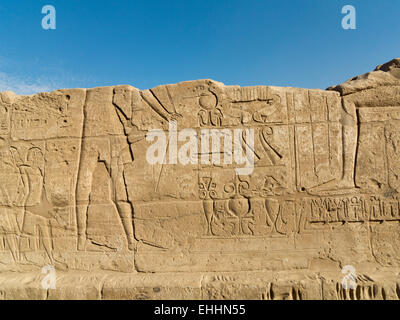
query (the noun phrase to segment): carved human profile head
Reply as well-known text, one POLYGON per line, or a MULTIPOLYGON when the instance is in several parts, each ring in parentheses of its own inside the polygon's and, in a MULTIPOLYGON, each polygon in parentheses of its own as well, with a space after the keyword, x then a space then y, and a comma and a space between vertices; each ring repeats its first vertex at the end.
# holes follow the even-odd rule
POLYGON ((40 168, 40 169, 44 167, 44 157, 42 152, 39 148, 35 147, 29 149, 27 156, 27 162, 30 166, 40 168))

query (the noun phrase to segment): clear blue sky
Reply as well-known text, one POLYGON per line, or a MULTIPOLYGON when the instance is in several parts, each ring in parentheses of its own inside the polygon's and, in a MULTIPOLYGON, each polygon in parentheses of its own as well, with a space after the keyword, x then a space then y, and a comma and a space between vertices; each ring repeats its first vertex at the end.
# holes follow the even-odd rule
POLYGON ((140 89, 150 88, 157 85, 202 78, 211 78, 228 84, 292 86, 310 88, 324 88, 344 81, 353 76, 369 71, 377 65, 400 55, 400 0, 390 0, 195 0, 119 0, 115 1, 91 0, 0 0, 0 90, 10 89, 22 94, 65 87, 89 87, 122 84, 130 84, 140 89), (341 8, 347 4, 355 5, 357 12, 357 30, 343 30, 341 26, 341 8), (57 13, 57 29, 45 31, 41 28, 42 6, 49 4, 55 6, 57 13))

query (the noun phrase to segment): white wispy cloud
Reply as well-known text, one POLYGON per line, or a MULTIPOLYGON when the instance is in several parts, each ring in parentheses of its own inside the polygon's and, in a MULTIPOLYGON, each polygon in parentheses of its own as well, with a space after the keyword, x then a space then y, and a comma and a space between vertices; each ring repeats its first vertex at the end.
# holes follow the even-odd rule
POLYGON ((0 91, 12 91, 18 94, 25 95, 34 94, 39 92, 43 92, 52 91, 61 88, 60 84, 54 81, 46 79, 37 78, 35 79, 23 78, 16 76, 11 75, 0 71, 0 91))

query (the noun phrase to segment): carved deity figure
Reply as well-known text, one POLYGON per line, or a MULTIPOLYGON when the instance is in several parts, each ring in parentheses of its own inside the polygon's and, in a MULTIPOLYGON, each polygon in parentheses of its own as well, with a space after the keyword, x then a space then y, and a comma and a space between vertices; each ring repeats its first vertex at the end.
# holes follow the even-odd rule
POLYGON ((0 229, 4 244, 7 246, 15 260, 19 260, 18 243, 18 236, 20 233, 20 228, 18 222, 16 211, 12 210, 16 207, 22 207, 22 203, 20 203, 21 197, 21 189, 23 185, 23 181, 15 157, 15 151, 9 144, 6 138, 0 138, 0 171, 1 175, 0 192, 0 229))
POLYGON ((28 150, 26 163, 20 166, 20 168, 24 182, 25 188, 24 213, 22 228, 22 238, 20 244, 20 250, 22 254, 26 246, 30 249, 37 249, 36 241, 40 240, 49 259, 53 264, 54 260, 52 254, 53 246, 51 228, 51 223, 50 221, 54 214, 54 209, 51 203, 48 201, 44 184, 44 157, 42 152, 38 147, 34 147, 28 150))
POLYGON ((355 164, 357 155, 358 133, 358 128, 359 124, 357 110, 361 108, 392 107, 399 106, 400 100, 400 59, 395 59, 385 64, 378 66, 375 71, 355 77, 340 85, 328 88, 328 90, 334 90, 340 92, 342 99, 342 103, 345 114, 342 119, 343 160, 343 166, 342 175, 339 180, 335 180, 320 186, 310 191, 328 191, 334 189, 352 189, 356 187, 355 182, 355 164))

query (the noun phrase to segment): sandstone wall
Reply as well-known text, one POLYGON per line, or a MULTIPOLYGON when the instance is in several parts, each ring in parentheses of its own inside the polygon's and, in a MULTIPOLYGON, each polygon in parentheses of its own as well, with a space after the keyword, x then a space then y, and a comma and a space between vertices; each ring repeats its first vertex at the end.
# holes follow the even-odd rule
POLYGON ((400 299, 399 279, 400 263, 400 60, 396 59, 372 71, 326 91, 265 86, 249 87, 227 86, 212 80, 200 80, 162 86, 142 91, 130 86, 61 90, 29 96, 19 96, 7 91, 0 94, 0 294, 4 298, 153 298, 202 299, 232 298, 267 299, 285 298, 300 299, 400 299), (221 144, 205 153, 199 146, 192 155, 190 164, 181 163, 179 155, 187 141, 173 136, 190 128, 199 141, 209 129, 221 133, 221 144), (240 131, 243 150, 250 150, 254 166, 225 163, 227 136, 233 135, 240 131), (167 145, 163 163, 149 163, 148 152, 154 143, 148 135, 165 133, 167 145), (46 265, 54 266, 59 278, 57 289, 46 291, 40 288, 40 269, 46 265), (342 267, 352 265, 357 273, 358 290, 349 291, 342 288, 342 267), (221 156, 221 163, 207 163, 201 159, 221 156), (254 134, 254 144, 249 144, 247 132, 250 128, 254 134), (73 291, 75 280, 87 292, 73 291), (237 168, 250 169, 249 174, 238 174, 237 168))

